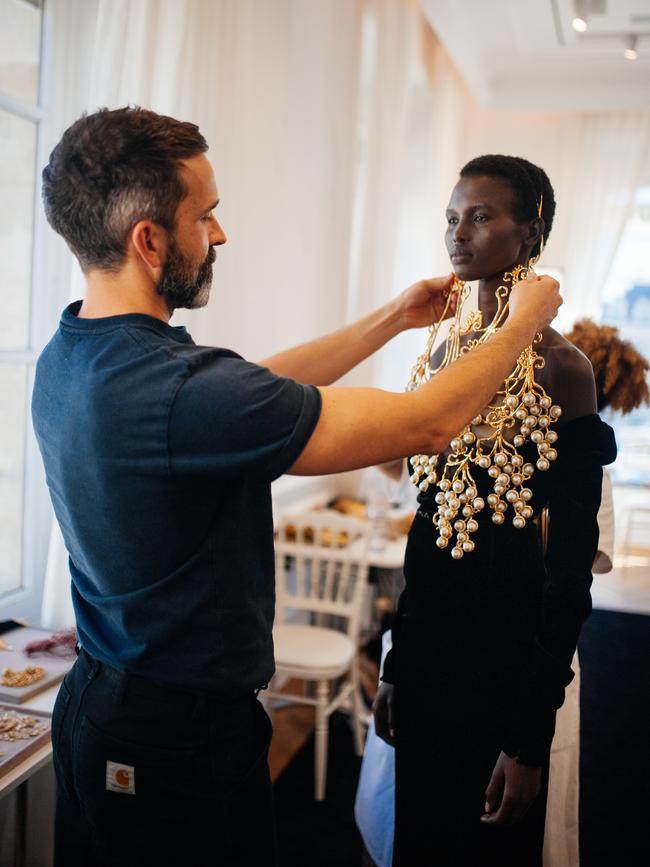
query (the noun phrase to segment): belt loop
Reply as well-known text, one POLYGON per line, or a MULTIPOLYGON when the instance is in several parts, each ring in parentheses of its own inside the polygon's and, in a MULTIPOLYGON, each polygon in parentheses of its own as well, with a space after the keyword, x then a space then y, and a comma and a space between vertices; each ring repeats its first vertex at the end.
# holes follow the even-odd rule
POLYGON ((122 704, 129 684, 130 676, 128 672, 119 672, 120 676, 116 680, 116 684, 114 694, 115 701, 118 705, 122 704))

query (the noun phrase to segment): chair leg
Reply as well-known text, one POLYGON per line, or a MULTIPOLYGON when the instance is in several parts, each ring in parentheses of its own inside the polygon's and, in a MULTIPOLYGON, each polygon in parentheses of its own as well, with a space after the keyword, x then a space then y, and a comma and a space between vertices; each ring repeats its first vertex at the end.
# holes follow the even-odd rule
POLYGON ((363 755, 365 740, 363 723, 364 707, 360 687, 358 664, 356 657, 353 662, 351 674, 353 686, 352 697, 352 719, 356 753, 359 757, 363 755))
POLYGON ((317 686, 316 699, 315 744, 315 763, 314 767, 315 779, 314 797, 317 802, 325 799, 328 752, 328 721, 327 708, 329 697, 329 683, 325 681, 319 681, 317 686))

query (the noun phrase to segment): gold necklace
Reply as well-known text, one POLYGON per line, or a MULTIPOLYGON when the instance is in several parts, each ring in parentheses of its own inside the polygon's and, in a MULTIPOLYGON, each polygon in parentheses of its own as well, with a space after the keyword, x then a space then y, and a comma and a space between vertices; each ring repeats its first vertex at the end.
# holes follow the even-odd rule
MULTIPOLYGON (((535 379, 535 371, 542 368, 546 362, 534 349, 543 336, 538 332, 533 343, 522 352, 512 373, 507 377, 490 405, 450 441, 450 452, 441 471, 438 467, 440 455, 416 455, 409 458, 413 470, 411 481, 424 493, 432 484, 440 488, 434 499, 438 508, 432 519, 438 531, 437 546, 444 550, 452 541, 451 556, 457 560, 474 550, 475 544, 470 537, 479 528, 475 515, 485 509, 486 501, 479 495, 473 473, 475 467, 486 471, 493 481, 493 490, 487 497, 487 505, 493 511, 492 520, 495 525, 503 524, 509 516, 515 528, 522 529, 533 516, 532 490, 526 485, 536 470, 546 471, 557 457, 556 442, 559 435, 550 427, 561 417, 562 411, 535 379), (518 451, 529 440, 537 446, 538 456, 535 464, 525 461, 518 451), (471 426, 488 426, 489 433, 477 436, 471 426), (506 432, 519 428, 510 442, 506 432)), ((470 290, 466 283, 456 280, 441 318, 430 328, 425 350, 413 366, 407 390, 415 390, 462 355, 482 344, 500 328, 507 316, 509 292, 516 283, 534 273, 531 262, 504 274, 503 282, 496 290, 497 310, 491 322, 484 328, 482 311, 470 311, 463 324, 462 311, 470 290), (457 308, 445 341, 443 359, 435 369, 431 367, 431 355, 437 334, 451 302, 452 292, 458 295, 457 308), (469 334, 475 334, 461 347, 460 338, 469 334)))

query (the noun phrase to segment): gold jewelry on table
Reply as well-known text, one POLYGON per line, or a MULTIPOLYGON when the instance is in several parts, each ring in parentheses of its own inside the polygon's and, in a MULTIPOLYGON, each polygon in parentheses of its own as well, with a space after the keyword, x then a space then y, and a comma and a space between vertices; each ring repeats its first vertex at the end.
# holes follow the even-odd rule
POLYGON ((12 711, 6 711, 0 718, 0 740, 5 741, 12 741, 34 737, 46 731, 47 727, 45 723, 41 722, 30 716, 25 716, 12 711))
POLYGON ((37 666, 29 666, 22 670, 14 670, 10 668, 3 668, 0 678, 0 685, 10 687, 23 687, 28 686, 44 678, 46 673, 44 668, 37 666))
MULTIPOLYGON (((487 506, 493 510, 492 520, 495 525, 503 524, 509 516, 515 528, 522 529, 533 516, 531 501, 533 494, 527 484, 536 470, 546 471, 557 458, 556 442, 559 435, 551 427, 563 413, 535 378, 535 371, 544 367, 544 360, 533 348, 543 338, 539 332, 532 343, 521 354, 512 373, 507 377, 490 405, 451 440, 450 451, 441 472, 438 467, 440 455, 415 455, 409 459, 413 470, 411 481, 424 493, 434 484, 440 489, 434 500, 439 507, 432 520, 439 533, 436 543, 442 550, 452 542, 451 556, 458 560, 476 548, 471 536, 479 527, 475 515, 486 507, 486 501, 480 496, 473 474, 476 467, 487 472, 493 482, 493 490, 487 497, 487 506), (535 464, 525 461, 518 451, 528 440, 537 446, 538 456, 535 464), (471 427, 488 427, 488 434, 475 433, 471 427), (505 436, 508 431, 515 433, 511 441, 505 436)), ((484 328, 482 311, 470 311, 463 322, 463 307, 471 289, 466 283, 456 280, 452 289, 458 296, 457 307, 445 341, 443 360, 435 369, 431 367, 431 356, 437 334, 449 308, 450 298, 439 321, 430 327, 426 348, 413 367, 407 391, 415 390, 462 355, 485 343, 501 326, 507 317, 509 292, 516 283, 534 273, 530 261, 527 266, 518 266, 504 274, 503 283, 496 289, 497 309, 492 321, 484 328), (459 340, 467 335, 471 335, 464 346, 459 340)))

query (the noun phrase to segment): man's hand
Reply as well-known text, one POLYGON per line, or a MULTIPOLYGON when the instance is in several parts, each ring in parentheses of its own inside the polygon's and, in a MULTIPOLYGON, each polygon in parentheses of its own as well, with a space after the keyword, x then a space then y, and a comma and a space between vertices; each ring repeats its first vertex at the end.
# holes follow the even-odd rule
POLYGON ((541 769, 518 764, 516 760, 501 752, 496 764, 486 792, 485 814, 481 817, 481 822, 488 825, 509 826, 519 821, 525 814, 539 793, 541 780, 541 769))
POLYGON ((393 718, 393 705, 394 685, 382 682, 373 703, 373 711, 376 734, 389 745, 394 746, 395 740, 395 734, 393 718))
POLYGON ((515 319, 528 324, 536 332, 541 331, 553 321, 563 301, 559 292, 559 282, 547 275, 534 275, 519 282, 513 288, 509 298, 509 312, 508 321, 515 319))
MULTIPOLYGON (((439 320, 444 311, 455 276, 451 274, 445 277, 419 281, 411 286, 394 300, 400 317, 403 330, 412 328, 425 327, 439 320)), ((456 309, 457 295, 453 294, 447 312, 449 316, 453 315, 456 309)))

